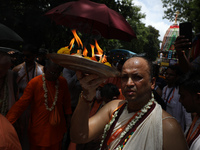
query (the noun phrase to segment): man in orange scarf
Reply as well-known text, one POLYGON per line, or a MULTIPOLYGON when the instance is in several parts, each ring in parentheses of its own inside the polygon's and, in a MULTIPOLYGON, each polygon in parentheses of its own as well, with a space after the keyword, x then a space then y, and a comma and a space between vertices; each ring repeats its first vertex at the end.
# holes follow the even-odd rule
POLYGON ((29 137, 31 150, 61 150, 61 145, 64 133, 67 131, 66 121, 69 126, 71 110, 71 102, 70 95, 68 89, 67 82, 64 78, 60 76, 61 71, 62 73, 63 68, 52 62, 48 61, 44 69, 45 74, 36 77, 31 80, 26 87, 22 96, 13 106, 10 110, 7 115, 8 120, 13 124, 20 116, 27 107, 31 104, 31 114, 29 124, 29 137), (67 115, 66 120, 65 119, 65 114, 67 115))

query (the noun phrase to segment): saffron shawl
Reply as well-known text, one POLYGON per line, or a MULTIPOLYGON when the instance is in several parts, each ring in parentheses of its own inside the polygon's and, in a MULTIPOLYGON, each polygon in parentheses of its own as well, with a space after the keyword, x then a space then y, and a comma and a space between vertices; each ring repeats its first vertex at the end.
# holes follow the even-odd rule
MULTIPOLYGON (((162 150, 163 142, 162 120, 162 109, 160 105, 156 103, 156 105, 154 109, 147 117, 137 128, 136 130, 125 145, 123 149, 126 150, 162 150)), ((118 129, 122 127, 123 125, 127 123, 127 121, 134 115, 134 111, 133 113, 128 113, 127 109, 124 109, 124 110, 114 128, 113 133, 118 129)), ((110 150, 112 150, 116 147, 120 140, 121 139, 117 138, 110 144, 110 150)))

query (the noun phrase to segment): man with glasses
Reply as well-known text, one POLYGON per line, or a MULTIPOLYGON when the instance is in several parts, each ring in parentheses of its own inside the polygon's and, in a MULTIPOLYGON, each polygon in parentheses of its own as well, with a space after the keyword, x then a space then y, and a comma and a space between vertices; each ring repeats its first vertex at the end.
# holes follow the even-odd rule
POLYGON ((162 98, 164 101, 166 105, 166 111, 174 117, 175 117, 177 121, 178 121, 181 126, 184 132, 188 127, 189 127, 192 121, 191 116, 191 114, 186 112, 186 111, 182 105, 179 101, 180 96, 179 93, 179 86, 178 88, 177 83, 179 79, 179 78, 182 73, 178 65, 170 65, 172 66, 168 66, 168 67, 165 74, 167 85, 163 88, 162 93, 162 98))

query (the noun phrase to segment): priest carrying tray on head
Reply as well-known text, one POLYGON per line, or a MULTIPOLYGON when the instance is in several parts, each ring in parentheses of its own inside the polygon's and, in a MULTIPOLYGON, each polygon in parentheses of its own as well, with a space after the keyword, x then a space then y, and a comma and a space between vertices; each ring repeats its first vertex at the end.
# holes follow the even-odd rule
POLYGON ((151 62, 144 58, 140 57, 132 57, 125 62, 122 68, 121 77, 122 92, 126 99, 127 100, 114 100, 108 103, 103 107, 93 117, 89 118, 90 107, 91 101, 95 95, 95 90, 105 79, 93 74, 89 75, 85 75, 78 71, 77 72, 77 77, 79 80, 83 90, 80 95, 79 102, 72 117, 71 124, 71 138, 74 143, 85 143, 90 141, 102 134, 102 141, 100 145, 101 150, 109 149, 111 150, 116 149, 133 150, 187 150, 188 148, 185 138, 180 126, 174 118, 162 109, 160 105, 155 101, 152 92, 155 84, 155 80, 152 76, 152 66, 151 62))

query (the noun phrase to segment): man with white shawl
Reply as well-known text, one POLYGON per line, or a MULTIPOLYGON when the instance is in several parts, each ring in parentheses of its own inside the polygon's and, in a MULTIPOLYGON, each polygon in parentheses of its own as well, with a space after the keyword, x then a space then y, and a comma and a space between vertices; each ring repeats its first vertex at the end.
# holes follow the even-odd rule
POLYGON ((89 114, 91 101, 95 95, 95 89, 106 79, 93 74, 88 75, 77 71, 77 76, 82 86, 83 90, 80 95, 79 102, 72 117, 71 124, 71 138, 74 143, 82 143, 89 142, 97 136, 103 133, 100 149, 105 150, 109 149, 111 150, 116 149, 133 150, 131 149, 140 150, 186 150, 188 149, 185 138, 180 126, 174 118, 162 109, 160 105, 156 103, 152 94, 152 91, 155 85, 155 78, 152 77, 152 66, 151 62, 144 58, 140 57, 132 57, 124 63, 121 74, 121 78, 122 92, 126 100, 113 100, 100 109, 98 113, 93 116, 94 117, 89 118, 89 114))
MULTIPOLYGON (((42 74, 44 66, 43 66, 36 62, 36 57, 39 50, 35 45, 31 44, 25 44, 22 49, 23 56, 24 62, 20 64, 13 68, 13 72, 17 72, 18 76, 17 78, 17 82, 19 90, 19 94, 18 99, 23 95, 24 90, 26 87, 29 81, 35 77, 42 74)), ((28 132, 28 128, 30 113, 30 107, 28 107, 23 113, 17 123, 17 127, 16 129, 18 133, 19 137, 22 147, 23 150, 29 149, 28 132)))
POLYGON ((35 77, 42 74, 44 66, 43 66, 36 62, 36 58, 38 51, 39 51, 37 47, 31 44, 26 44, 23 46, 23 50, 22 50, 24 62, 20 64, 13 68, 13 71, 18 73, 18 77, 17 81, 19 89, 19 98, 21 97, 25 88, 30 80, 35 77))

